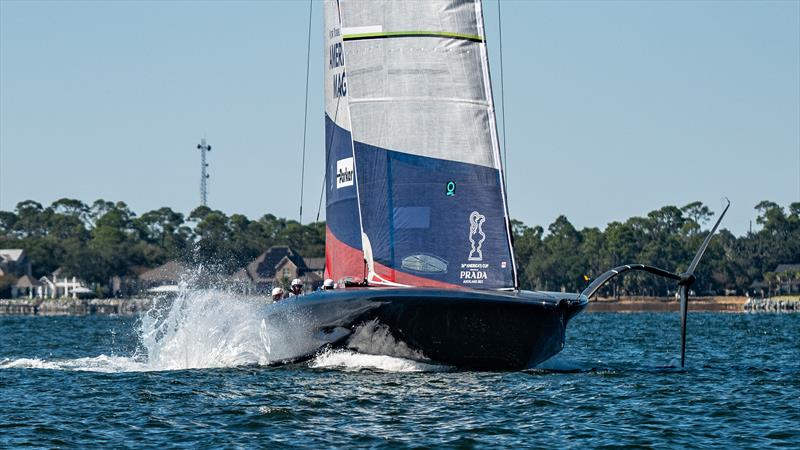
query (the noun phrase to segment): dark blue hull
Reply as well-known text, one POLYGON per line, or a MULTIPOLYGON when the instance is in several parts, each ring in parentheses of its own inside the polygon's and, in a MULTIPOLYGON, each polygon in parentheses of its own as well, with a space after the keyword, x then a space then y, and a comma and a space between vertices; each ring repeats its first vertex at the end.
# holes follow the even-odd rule
POLYGON ((310 357, 322 347, 349 347, 364 351, 350 339, 358 327, 374 322, 388 330, 392 337, 429 361, 475 370, 518 370, 532 367, 558 353, 564 347, 566 326, 569 320, 586 306, 587 298, 574 294, 517 291, 511 292, 409 288, 349 288, 332 291, 323 291, 282 301, 268 307, 268 317, 271 322, 286 321, 298 337, 301 330, 309 339, 297 348, 294 355, 284 355, 283 360, 296 360, 310 357))

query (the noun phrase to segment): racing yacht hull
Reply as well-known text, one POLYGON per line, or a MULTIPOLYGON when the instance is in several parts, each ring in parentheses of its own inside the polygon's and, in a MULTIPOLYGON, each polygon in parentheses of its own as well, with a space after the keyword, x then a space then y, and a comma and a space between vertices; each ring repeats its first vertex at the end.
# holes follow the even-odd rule
POLYGON ((361 326, 373 324, 387 331, 393 339, 402 344, 403 354, 391 355, 408 357, 409 349, 418 359, 470 370, 519 370, 533 367, 558 353, 564 347, 566 327, 570 319, 586 307, 587 297, 573 294, 521 291, 486 291, 425 288, 348 288, 329 291, 321 291, 280 301, 268 306, 267 318, 271 323, 288 322, 297 336, 303 335, 305 344, 297 347, 294 355, 284 355, 280 362, 290 362, 309 358, 325 348, 349 348, 366 353, 376 352, 361 340, 351 339, 361 326))

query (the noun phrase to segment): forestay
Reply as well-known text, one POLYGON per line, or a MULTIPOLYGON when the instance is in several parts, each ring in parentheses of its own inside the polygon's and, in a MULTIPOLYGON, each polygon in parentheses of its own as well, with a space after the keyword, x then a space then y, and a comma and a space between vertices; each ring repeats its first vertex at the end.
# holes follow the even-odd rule
POLYGON ((329 276, 365 276, 370 283, 493 289, 515 287, 516 276, 496 130, 480 2, 472 0, 416 0, 394 1, 332 0, 326 2, 326 89, 328 197, 327 203, 328 231, 327 257, 329 276))

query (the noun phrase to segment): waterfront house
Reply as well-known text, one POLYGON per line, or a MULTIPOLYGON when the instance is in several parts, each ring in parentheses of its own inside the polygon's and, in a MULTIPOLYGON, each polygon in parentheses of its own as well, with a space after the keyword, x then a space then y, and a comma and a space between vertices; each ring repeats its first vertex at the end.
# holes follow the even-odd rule
POLYGON ((758 298, 765 298, 782 295, 790 295, 800 293, 800 264, 779 264, 773 271, 763 274, 763 280, 755 280, 749 287, 753 297, 758 298))
POLYGON ((37 288, 40 286, 39 282, 31 276, 26 274, 19 278, 15 284, 11 289, 11 298, 25 297, 32 299, 36 293, 37 288))
POLYGON ((777 288, 778 294, 789 294, 800 293, 800 264, 779 264, 773 272, 775 281, 777 282, 777 288))
POLYGON ((35 289, 37 298, 76 298, 94 295, 94 291, 85 286, 85 284, 74 275, 71 279, 65 276, 61 278, 61 270, 57 269, 51 277, 45 276, 41 277, 35 283, 29 283, 32 285, 31 289, 35 289))
POLYGON ((31 265, 24 250, 25 249, 0 249, 0 276, 12 275, 18 277, 31 274, 31 265))
POLYGON ((304 258, 295 250, 288 246, 273 246, 264 252, 245 267, 234 273, 231 279, 239 285, 250 285, 248 291, 267 292, 274 286, 280 286, 287 287, 294 278, 299 278, 303 280, 306 291, 317 289, 322 284, 324 273, 324 258, 304 258))
POLYGON ((156 293, 177 292, 179 283, 186 277, 189 272, 188 268, 184 263, 174 260, 153 269, 143 272, 138 278, 141 289, 156 293))

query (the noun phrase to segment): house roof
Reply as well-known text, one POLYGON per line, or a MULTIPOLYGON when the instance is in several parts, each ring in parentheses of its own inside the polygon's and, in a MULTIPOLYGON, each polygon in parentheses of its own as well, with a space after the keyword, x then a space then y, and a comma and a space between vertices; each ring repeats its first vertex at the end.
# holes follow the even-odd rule
POLYGON ((0 259, 11 262, 15 262, 20 260, 24 255, 24 249, 0 249, 0 259))
POLYGON ((287 246, 273 246, 262 254, 249 264, 246 269, 250 278, 256 281, 261 280, 272 280, 275 276, 276 268, 284 257, 288 258, 298 269, 301 272, 307 270, 306 264, 302 257, 294 250, 287 246))
POLYGON ((786 272, 800 272, 800 264, 779 264, 774 271, 777 275, 778 274, 786 272))
POLYGON ((275 270, 276 275, 278 271, 282 270, 285 266, 289 265, 293 266, 297 269, 297 264, 290 258, 287 256, 283 256, 277 264, 276 263, 275 270))
POLYGON ((186 266, 181 262, 173 260, 153 269, 139 275, 139 279, 143 281, 164 283, 165 282, 172 282, 177 283, 180 279, 182 275, 188 271, 186 266))
POLYGON ((312 258, 304 258, 307 268, 308 269, 314 271, 320 271, 324 270, 325 266, 325 257, 314 257, 312 258))
POLYGON ((41 284, 29 275, 24 275, 19 278, 16 284, 16 288, 30 288, 35 287, 41 284))

